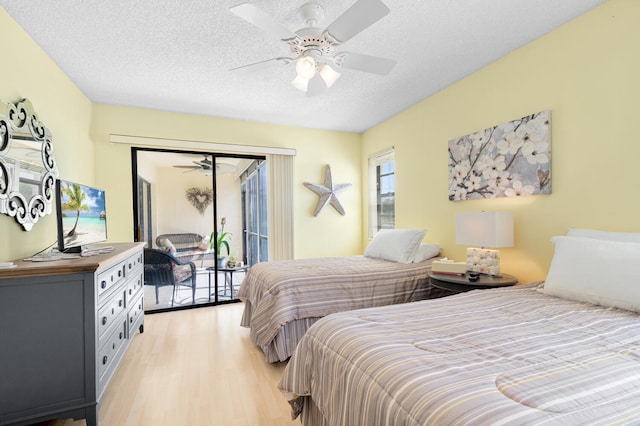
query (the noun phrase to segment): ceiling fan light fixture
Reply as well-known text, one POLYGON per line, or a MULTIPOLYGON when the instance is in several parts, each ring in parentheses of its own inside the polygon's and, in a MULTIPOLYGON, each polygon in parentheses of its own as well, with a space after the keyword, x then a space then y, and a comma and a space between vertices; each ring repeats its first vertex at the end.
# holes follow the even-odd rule
POLYGON ((313 78, 315 74, 316 70, 316 63, 312 56, 304 56, 299 58, 296 64, 296 71, 299 77, 309 80, 313 78))
POLYGON ((328 89, 334 84, 341 75, 342 74, 334 70, 330 65, 324 64, 320 69, 320 74, 326 85, 328 89))
POLYGON ((309 80, 302 77, 303 76, 297 75, 295 79, 292 82, 293 86, 300 90, 304 92, 307 92, 308 88, 309 80))

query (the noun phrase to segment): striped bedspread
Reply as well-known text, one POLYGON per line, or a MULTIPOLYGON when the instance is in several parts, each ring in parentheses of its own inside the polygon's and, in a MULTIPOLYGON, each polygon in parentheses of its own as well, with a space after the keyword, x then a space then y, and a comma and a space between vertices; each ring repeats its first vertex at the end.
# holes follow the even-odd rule
POLYGON ((556 298, 537 292, 535 284, 504 289, 480 290, 434 300, 334 314, 319 321, 306 333, 288 364, 278 385, 292 405, 294 415, 302 414, 303 425, 561 425, 640 424, 640 314, 556 298))
POLYGON ((415 301, 450 294, 430 286, 427 274, 431 268, 431 259, 419 263, 405 264, 357 256, 319 258, 260 263, 252 267, 241 284, 238 297, 246 303, 241 325, 249 328, 252 339, 265 353, 269 362, 284 361, 292 355, 299 340, 313 323, 328 314, 356 309, 415 301))

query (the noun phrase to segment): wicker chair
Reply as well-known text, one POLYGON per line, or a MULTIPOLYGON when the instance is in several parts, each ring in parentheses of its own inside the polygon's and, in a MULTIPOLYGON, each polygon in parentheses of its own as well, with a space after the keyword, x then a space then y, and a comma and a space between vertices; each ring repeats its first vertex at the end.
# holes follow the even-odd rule
POLYGON ((158 288, 164 286, 173 286, 171 307, 174 303, 176 286, 181 285, 191 287, 192 291, 192 303, 195 303, 196 279, 196 267, 194 263, 189 261, 182 261, 167 253, 154 249, 144 248, 144 284, 155 286, 156 304, 158 304, 158 288))
POLYGON ((158 235, 155 240, 157 248, 161 248, 163 245, 163 240, 169 240, 176 250, 174 257, 182 261, 200 261, 202 267, 205 259, 214 258, 214 251, 204 251, 200 249, 200 243, 208 241, 208 236, 206 241, 204 237, 195 233, 171 233, 158 235))

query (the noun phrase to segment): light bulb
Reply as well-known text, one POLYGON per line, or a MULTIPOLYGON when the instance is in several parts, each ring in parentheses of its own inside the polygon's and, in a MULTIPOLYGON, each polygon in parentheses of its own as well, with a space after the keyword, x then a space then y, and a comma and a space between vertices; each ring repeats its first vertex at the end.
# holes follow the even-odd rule
POLYGON ((309 81, 315 75, 316 69, 316 64, 314 59, 310 56, 305 56, 297 60, 296 67, 296 71, 299 76, 304 78, 309 81))

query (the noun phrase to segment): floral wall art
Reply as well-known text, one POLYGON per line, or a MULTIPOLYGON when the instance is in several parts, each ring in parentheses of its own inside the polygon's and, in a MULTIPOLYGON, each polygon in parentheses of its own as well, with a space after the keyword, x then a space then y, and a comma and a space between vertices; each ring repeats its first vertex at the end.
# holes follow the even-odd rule
POLYGON ((198 211, 203 216, 206 209, 213 201, 213 196, 214 196, 212 188, 194 188, 196 187, 187 189, 186 196, 188 200, 198 211))
POLYGON ((550 111, 542 111, 503 124, 450 140, 448 144, 449 164, 449 199, 454 201, 545 194, 551 194, 551 126, 550 111))

